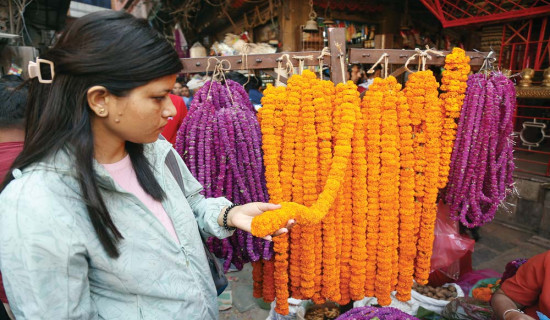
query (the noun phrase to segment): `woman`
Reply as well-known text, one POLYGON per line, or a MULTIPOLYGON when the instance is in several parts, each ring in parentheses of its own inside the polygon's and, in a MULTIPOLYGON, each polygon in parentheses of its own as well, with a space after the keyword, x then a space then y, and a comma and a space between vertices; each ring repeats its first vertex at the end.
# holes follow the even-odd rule
POLYGON ((533 320, 539 318, 536 313, 538 311, 547 316, 550 316, 550 250, 528 259, 526 263, 520 266, 515 275, 503 282, 500 288, 492 295, 491 304, 495 314, 495 319, 500 320, 533 320))
MULTIPOLYGON (((53 48, 42 58, 47 60, 32 71, 39 76, 31 82, 26 129, 25 146, 0 188, 0 263, 10 304, 17 319, 214 319, 218 317, 216 294, 200 236, 229 237, 235 227, 249 231, 253 216, 280 207, 272 204, 254 203, 234 207, 224 198, 206 199, 199 193, 202 189, 181 160, 177 159, 185 183, 183 192, 165 164, 166 155, 173 151, 169 142, 156 140, 175 110, 168 96, 182 66, 174 49, 143 20, 138 20, 125 12, 101 11, 78 19, 66 30, 53 48), (51 61, 55 75, 48 73, 51 61), (40 79, 52 79, 51 85, 40 79)), ((283 227, 276 235, 289 231, 283 227)))

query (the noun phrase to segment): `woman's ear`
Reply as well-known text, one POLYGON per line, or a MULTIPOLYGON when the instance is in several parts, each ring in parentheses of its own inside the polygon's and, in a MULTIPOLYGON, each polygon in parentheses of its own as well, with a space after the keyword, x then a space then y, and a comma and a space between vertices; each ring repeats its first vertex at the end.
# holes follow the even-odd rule
POLYGON ((109 112, 109 107, 108 109, 110 94, 106 88, 102 86, 94 86, 87 90, 87 96, 88 104, 93 112, 97 115, 96 116, 104 118, 108 116, 109 112))

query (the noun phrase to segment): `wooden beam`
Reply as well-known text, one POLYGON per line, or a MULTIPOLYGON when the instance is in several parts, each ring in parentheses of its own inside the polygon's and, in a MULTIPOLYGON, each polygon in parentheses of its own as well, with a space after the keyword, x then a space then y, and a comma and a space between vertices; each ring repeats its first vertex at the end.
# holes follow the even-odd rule
MULTIPOLYGON (((231 70, 237 70, 242 69, 247 70, 270 69, 274 69, 279 65, 277 60, 281 58, 283 54, 288 54, 293 65, 297 68, 299 61, 293 57, 298 56, 313 56, 313 59, 304 59, 304 66, 318 66, 320 61, 316 58, 322 53, 319 51, 307 51, 305 52, 289 52, 269 54, 252 54, 247 56, 248 65, 243 65, 243 55, 196 58, 188 58, 180 59, 183 66, 182 72, 187 73, 192 73, 207 72, 206 68, 208 67, 208 61, 210 58, 210 69, 207 71, 213 71, 214 66, 216 63, 215 58, 219 60, 224 60, 224 67, 229 67, 228 62, 229 62, 231 70)), ((324 64, 330 64, 330 57, 326 56, 323 58, 324 64)))
MULTIPOLYGON (((388 63, 391 64, 404 65, 409 57, 416 53, 414 50, 384 49, 359 49, 351 48, 349 55, 349 60, 351 64, 358 63, 372 64, 377 61, 383 53, 387 53, 389 55, 388 59, 388 63)), ((471 57, 470 66, 481 66, 483 63, 483 59, 488 53, 469 51, 465 54, 471 57)), ((445 65, 445 56, 451 52, 449 51, 443 51, 443 56, 435 56, 432 54, 432 59, 427 59, 426 65, 445 65)), ((414 65, 416 63, 410 63, 414 65)))

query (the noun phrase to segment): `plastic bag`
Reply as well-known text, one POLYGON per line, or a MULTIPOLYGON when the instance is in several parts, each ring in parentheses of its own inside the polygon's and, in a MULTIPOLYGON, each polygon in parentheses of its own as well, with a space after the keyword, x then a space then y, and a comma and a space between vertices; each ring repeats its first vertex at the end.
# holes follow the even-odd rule
POLYGON ((431 271, 442 269, 451 279, 458 279, 460 271, 459 266, 459 259, 465 255, 469 251, 473 252, 475 241, 459 234, 458 229, 458 222, 451 219, 449 213, 449 206, 440 201, 438 205, 438 209, 437 218, 434 230, 435 238, 433 248, 433 252, 431 260, 431 271))
MULTIPOLYGON (((450 301, 444 300, 440 300, 428 297, 419 293, 412 289, 411 294, 411 298, 416 304, 420 305, 426 309, 433 311, 437 313, 441 313, 442 311, 449 302, 450 301)), ((449 283, 442 286, 445 287, 451 286, 456 287, 457 297, 464 297, 464 293, 461 288, 457 284, 453 283, 449 283)))
POLYGON ((458 298, 450 302, 443 310, 441 314, 445 319, 452 320, 487 320, 492 319, 493 314, 493 310, 489 304, 470 297, 464 297, 462 298, 458 298))
POLYGON ((303 319, 306 310, 306 306, 311 302, 308 300, 300 300, 292 298, 288 298, 289 308, 289 315, 281 315, 275 311, 276 301, 271 302, 271 309, 268 318, 265 320, 299 320, 303 319))
POLYGON ((193 58, 207 57, 206 49, 201 43, 197 42, 196 41, 190 49, 190 57, 193 58))
MULTIPOLYGON (((399 301, 396 297, 396 291, 391 292, 391 303, 389 306, 397 309, 411 315, 415 315, 420 305, 418 301, 414 299, 405 302, 399 301)), ((353 307, 356 308, 360 307, 378 305, 377 298, 373 297, 365 297, 364 299, 353 302, 353 307)))

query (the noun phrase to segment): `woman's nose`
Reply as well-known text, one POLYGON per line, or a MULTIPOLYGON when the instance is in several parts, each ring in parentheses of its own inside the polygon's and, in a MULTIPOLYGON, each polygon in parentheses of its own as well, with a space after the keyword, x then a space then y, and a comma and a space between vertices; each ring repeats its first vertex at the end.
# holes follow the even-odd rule
POLYGON ((176 116, 177 112, 177 110, 174 105, 171 99, 169 98, 167 104, 162 112, 162 117, 167 118, 176 116))

